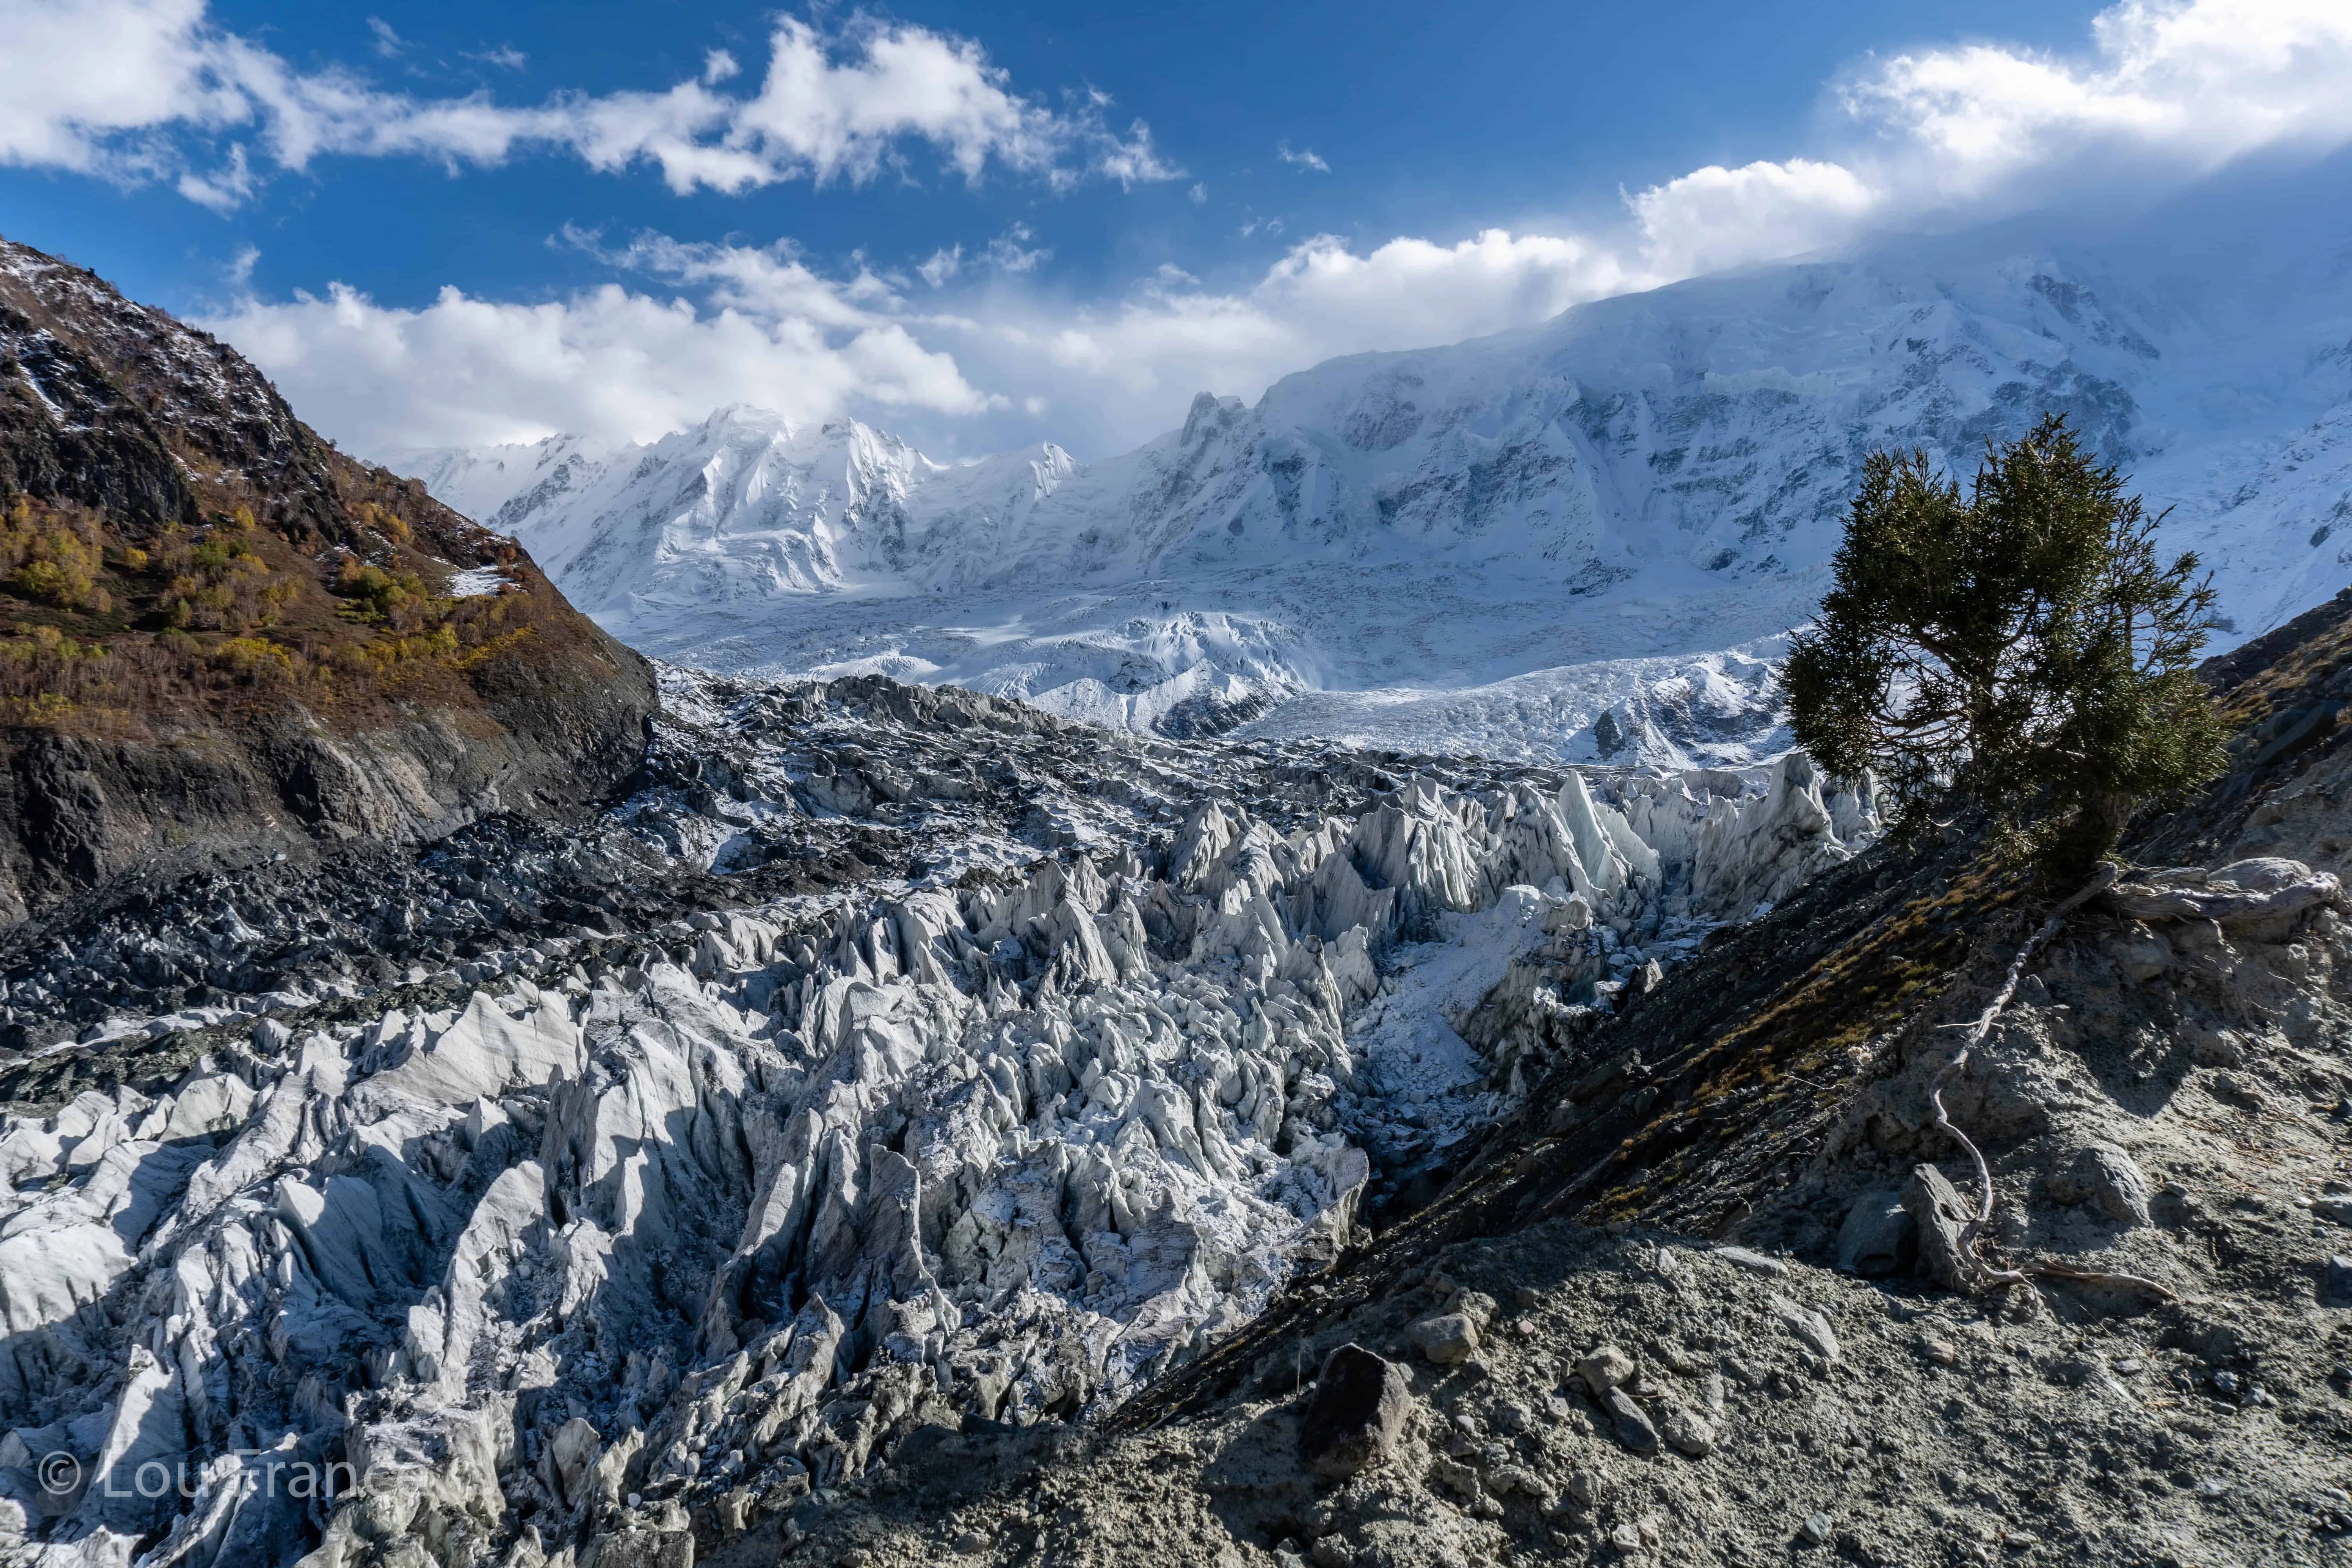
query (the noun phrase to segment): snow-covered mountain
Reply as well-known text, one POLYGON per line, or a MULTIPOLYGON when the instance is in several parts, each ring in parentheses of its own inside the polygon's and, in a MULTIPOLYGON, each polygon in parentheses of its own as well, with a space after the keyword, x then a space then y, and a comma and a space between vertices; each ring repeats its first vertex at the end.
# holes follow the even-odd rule
POLYGON ((2352 534, 2352 242, 2336 218, 2352 184, 2341 162, 2283 179, 2237 181, 2091 240, 2059 236, 2047 220, 1885 247, 1864 257, 1756 268, 1580 307, 1538 327, 1440 349, 1346 357, 1284 379, 1254 405, 1202 395, 1181 427, 1131 453, 1081 468, 1055 447, 943 466, 853 420, 812 430, 738 408, 646 447, 601 451, 571 437, 485 453, 404 453, 397 462, 446 500, 520 536, 572 598, 646 651, 727 669, 886 673, 1026 697, 1066 715, 1178 731, 1221 727, 1506 755, 1734 761, 1776 741, 1768 671, 1782 634, 1817 601, 1860 461, 1873 448, 1921 447, 1964 471, 1981 447, 2057 409, 2163 507, 2172 542, 2207 555, 2238 637, 2273 625, 2342 585, 2352 534))
POLYGON ((525 533, 577 604, 608 611, 655 605, 673 614, 784 595, 951 591, 986 575, 986 563, 1018 542, 1008 536, 1077 466, 1055 446, 953 465, 936 464, 898 438, 854 421, 800 428, 763 410, 731 406, 652 445, 612 449, 563 435, 530 446, 406 455, 412 472, 437 495, 453 495, 509 531, 525 533))

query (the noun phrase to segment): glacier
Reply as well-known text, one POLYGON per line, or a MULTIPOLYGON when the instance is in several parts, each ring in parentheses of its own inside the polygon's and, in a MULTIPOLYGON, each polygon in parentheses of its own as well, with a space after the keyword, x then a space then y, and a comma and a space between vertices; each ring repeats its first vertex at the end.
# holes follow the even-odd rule
POLYGON ((1960 234, 1886 242, 1859 256, 1759 267, 1577 307, 1543 325, 1443 348, 1349 356, 1283 378, 1253 405, 1202 393, 1180 427, 1132 452, 1083 465, 1055 446, 946 464, 853 418, 809 427, 739 406, 642 447, 561 437, 522 447, 386 454, 445 500, 520 538, 576 603, 646 653, 713 669, 769 676, 872 673, 1022 698, 1065 716, 1169 734, 1321 735, 1430 752, 1683 766, 1753 762, 1788 743, 1768 675, 1782 637, 1819 600, 1855 474, 1871 449, 1920 447, 1964 475, 1983 447, 2057 410, 2161 510, 2171 546, 2197 549, 2216 573, 2227 647, 2332 594, 2352 559, 2352 251, 2336 226, 2347 177, 2344 161, 2209 187, 2103 232, 2040 216, 1960 234))
POLYGON ((419 910, 394 851, 317 877, 265 863, 60 936, 0 988, 0 1002, 52 1015, 55 995, 130 948, 228 980, 211 1002, 152 1016, 121 1009, 13 1068, 0 1136, 0 1555, 47 1568, 378 1568, 690 1562, 692 1531, 722 1540, 882 1466, 920 1434, 1028 1427, 1110 1407, 1244 1325, 1278 1291, 1405 1212, 1404 1188, 1447 1169, 1593 1026, 1645 996, 1713 931, 1771 905, 1877 837, 1872 790, 1820 779, 1801 752, 1753 769, 1666 775, 1469 764, 1402 770, 1342 749, 1110 734, 988 698, 863 678, 766 686, 670 670, 643 789, 605 814, 550 834, 429 850, 472 894, 419 910), (795 875, 826 842, 855 847, 846 886, 795 875), (434 972, 390 967, 385 952, 470 954, 434 972))

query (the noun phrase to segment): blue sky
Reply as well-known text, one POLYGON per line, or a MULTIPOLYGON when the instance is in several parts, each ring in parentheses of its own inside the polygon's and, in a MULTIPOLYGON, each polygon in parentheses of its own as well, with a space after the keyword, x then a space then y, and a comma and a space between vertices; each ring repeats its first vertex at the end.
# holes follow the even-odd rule
POLYGON ((644 439, 726 401, 772 402, 803 418, 856 414, 950 454, 1051 438, 1093 458, 1174 424, 1197 389, 1254 396, 1272 377, 1337 353, 1433 342, 1538 320, 1578 300, 1707 269, 2015 210, 2091 172, 2151 190, 2281 142, 2333 145, 2352 129, 2352 8, 2319 0, 2151 0, 2147 4, 1949 4, 1156 6, 913 5, 780 12, 724 4, 278 5, 194 0, 0 0, 0 232, 93 266, 137 296, 207 321, 258 358, 315 423, 361 449, 527 438, 561 427, 644 439))

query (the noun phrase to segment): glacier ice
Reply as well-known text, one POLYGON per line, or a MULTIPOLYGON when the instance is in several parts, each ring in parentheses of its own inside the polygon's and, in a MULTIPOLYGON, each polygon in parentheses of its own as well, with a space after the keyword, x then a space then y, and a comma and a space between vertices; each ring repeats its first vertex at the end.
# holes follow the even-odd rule
POLYGON ((182 1018, 207 1045, 167 1087, 93 1089, 0 1126, 1 1524, 36 1562, 174 1564, 387 1563, 421 1540, 445 1563, 563 1560, 600 1532, 674 1530, 692 1513, 730 1528, 876 1463, 920 1426, 1052 1420, 1102 1408, 1233 1328, 1370 1223, 1393 1179, 1475 1136, 1638 970, 1849 855, 1876 831, 1869 791, 1825 786, 1800 755, 1740 771, 1399 774, 1342 811, 1308 810, 1249 781, 1279 753, 1100 736, 1001 703, 929 700, 869 679, 778 690, 672 675, 668 776, 730 781, 708 795, 658 784, 613 813, 614 829, 699 856, 764 824, 927 819, 970 852, 930 876, 706 911, 620 939, 551 936, 431 993, 336 991, 275 1018, 182 1018), (1054 748, 1086 778, 1042 854, 982 809, 973 763, 1007 768, 1024 748, 1054 748), (366 1483, 330 1500, 278 1484, 301 1467, 335 1464, 366 1483), (1151 831, 1116 834, 1115 781, 1143 789, 1151 831), (78 1462, 81 1489, 48 1492, 31 1468, 54 1452, 78 1462))

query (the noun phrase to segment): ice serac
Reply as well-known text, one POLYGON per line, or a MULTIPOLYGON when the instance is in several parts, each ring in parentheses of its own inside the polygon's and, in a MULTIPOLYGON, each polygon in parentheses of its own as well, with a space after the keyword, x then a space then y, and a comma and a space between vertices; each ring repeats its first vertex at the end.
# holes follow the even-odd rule
POLYGON ((721 1518, 741 1525, 877 1465, 921 1426, 1039 1422, 1105 1408, 1250 1319, 1288 1278, 1330 1260, 1406 1178, 1487 1122, 1634 977, 1872 837, 1871 800, 1794 764, 1697 775, 1388 773, 1330 752, 1307 763, 1336 793, 1329 809, 1299 810, 1265 750, 1100 737, 1009 704, 865 679, 787 690, 674 677, 656 780, 733 779, 727 793, 657 781, 607 820, 646 856, 794 823, 921 829, 942 875, 699 913, 622 940, 556 935, 434 987, 349 997, 302 1022, 225 1029, 166 1086, 89 1092, 0 1129, 0 1302, 11 1338, 0 1365, 0 1489, 33 1500, 26 1457, 63 1450, 97 1476, 152 1464, 189 1478, 184 1496, 89 1495, 19 1515, 16 1531, 48 1556, 146 1536, 172 1564, 388 1563, 420 1539, 446 1564, 506 1563, 721 1518), (1022 845, 970 769, 980 736, 995 765, 1076 768, 1081 786, 1020 803, 1018 821, 1057 821, 1055 851, 1022 845), (367 1493, 319 1507, 256 1483, 272 1467, 331 1460, 368 1473, 367 1493))
POLYGON ((2233 637, 2251 636, 2338 586, 2352 546, 2352 273, 2323 214, 2342 211, 2352 174, 2342 156, 2287 175, 2244 174, 2096 237, 2050 216, 1829 260, 1760 268, 1580 306, 1538 327, 1444 348, 1346 357, 1282 379, 1254 404, 1202 395, 1180 427, 1129 454, 1076 468, 1054 449, 942 468, 854 423, 786 434, 774 417, 728 410, 695 430, 590 460, 560 437, 531 461, 421 453, 406 468, 513 527, 572 592, 641 647, 711 668, 781 673, 868 670, 1025 698, 1068 716, 1179 734, 1312 735, 1437 754, 1690 765, 1761 761, 1787 744, 1769 670, 1818 601, 1864 456, 1918 447, 1965 477, 1984 449, 2053 411, 2168 515, 2166 541, 2206 556, 2233 637))

